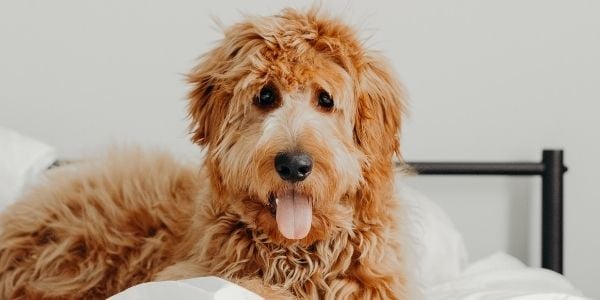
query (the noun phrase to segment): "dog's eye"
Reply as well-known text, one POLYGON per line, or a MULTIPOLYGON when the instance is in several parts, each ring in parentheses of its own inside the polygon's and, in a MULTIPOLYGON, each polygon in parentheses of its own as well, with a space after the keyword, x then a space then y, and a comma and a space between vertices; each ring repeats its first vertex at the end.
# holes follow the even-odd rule
POLYGON ((333 108, 334 104, 334 100, 333 99, 329 93, 325 91, 320 91, 318 94, 318 105, 326 109, 329 109, 333 108))
POLYGON ((266 85, 261 89, 259 93, 255 98, 255 104, 261 107, 268 108, 266 107, 271 107, 275 105, 278 99, 278 93, 276 89, 276 88, 271 85, 266 85))

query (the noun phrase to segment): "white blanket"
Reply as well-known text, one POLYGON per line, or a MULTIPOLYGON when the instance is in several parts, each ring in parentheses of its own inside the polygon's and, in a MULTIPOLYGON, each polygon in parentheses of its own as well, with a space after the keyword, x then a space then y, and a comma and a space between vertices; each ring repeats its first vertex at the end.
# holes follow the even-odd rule
POLYGON ((426 292, 426 299, 437 300, 451 300, 455 299, 478 300, 512 299, 527 300, 540 300, 544 299, 551 300, 557 299, 566 300, 584 299, 579 291, 570 284, 565 277, 557 273, 544 269, 527 267, 517 259, 505 253, 497 253, 472 264, 456 279, 428 288, 426 292))
POLYGON ((198 277, 198 278, 176 281, 168 281, 144 283, 130 288, 108 299, 111 300, 156 300, 163 299, 192 300, 228 300, 232 299, 247 300, 258 300, 262 298, 251 292, 243 288, 228 281, 215 277, 198 277))

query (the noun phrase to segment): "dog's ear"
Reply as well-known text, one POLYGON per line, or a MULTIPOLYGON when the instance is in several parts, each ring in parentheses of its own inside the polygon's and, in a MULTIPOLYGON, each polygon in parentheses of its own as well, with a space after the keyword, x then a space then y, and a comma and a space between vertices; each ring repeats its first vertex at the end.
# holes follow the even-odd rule
POLYGON ((188 95, 188 115, 191 121, 190 128, 193 142, 203 146, 210 144, 217 134, 220 129, 229 106, 229 96, 227 90, 226 83, 222 78, 227 67, 226 62, 230 61, 229 57, 232 55, 225 52, 222 47, 217 47, 203 56, 198 66, 191 71, 187 76, 188 82, 192 85, 192 89, 188 95))
POLYGON ((371 159, 380 159, 389 161, 391 155, 395 153, 400 157, 399 142, 399 137, 401 126, 401 119, 404 108, 404 97, 400 83, 396 79, 387 62, 381 55, 370 53, 363 57, 362 63, 358 69, 356 88, 357 108, 354 131, 354 137, 356 142, 371 159))

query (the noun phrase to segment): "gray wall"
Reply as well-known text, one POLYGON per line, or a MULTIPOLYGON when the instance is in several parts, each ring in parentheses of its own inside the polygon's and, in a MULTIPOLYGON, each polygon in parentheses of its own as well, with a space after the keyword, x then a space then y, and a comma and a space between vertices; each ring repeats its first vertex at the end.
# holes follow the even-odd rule
MULTIPOLYGON (((326 5, 361 28, 365 36, 371 36, 367 44, 385 51, 409 90, 411 115, 406 123, 403 140, 404 156, 410 160, 539 160, 543 147, 564 148, 570 170, 566 178, 566 275, 589 296, 600 297, 600 220, 600 196, 597 171, 600 166, 600 53, 600 2, 591 0, 555 1, 545 0, 465 1, 340 1, 326 5)), ((228 24, 240 18, 239 12, 274 13, 287 3, 303 6, 300 2, 264 1, 57 1, 0 1, 0 126, 11 127, 56 146, 64 157, 71 158, 95 152, 114 142, 139 143, 148 146, 159 146, 184 155, 194 156, 199 152, 187 139, 184 113, 186 88, 182 74, 189 70, 197 56, 208 49, 220 35, 209 16, 216 15, 228 24)), ((492 178, 421 178, 409 180, 449 211, 466 239, 473 260, 497 250, 505 250, 527 262, 539 263, 539 180, 492 178)))

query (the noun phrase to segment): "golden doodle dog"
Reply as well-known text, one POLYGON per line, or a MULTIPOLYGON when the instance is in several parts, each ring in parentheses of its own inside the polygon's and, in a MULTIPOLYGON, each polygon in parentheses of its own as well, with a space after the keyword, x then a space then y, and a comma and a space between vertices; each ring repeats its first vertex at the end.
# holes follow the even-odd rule
POLYGON ((189 114, 193 141, 205 149, 206 155, 200 167, 181 163, 166 154, 135 151, 113 151, 105 158, 49 170, 50 179, 30 191, 0 217, 0 299, 98 299, 107 297, 141 282, 208 276, 218 276, 235 282, 269 299, 406 299, 408 294, 399 218, 399 202, 394 193, 393 156, 399 154, 399 134, 403 109, 402 92, 387 63, 380 55, 365 48, 352 28, 313 9, 305 11, 288 9, 275 16, 249 17, 225 30, 224 37, 213 50, 204 55, 188 77, 193 88, 189 96, 189 114))

